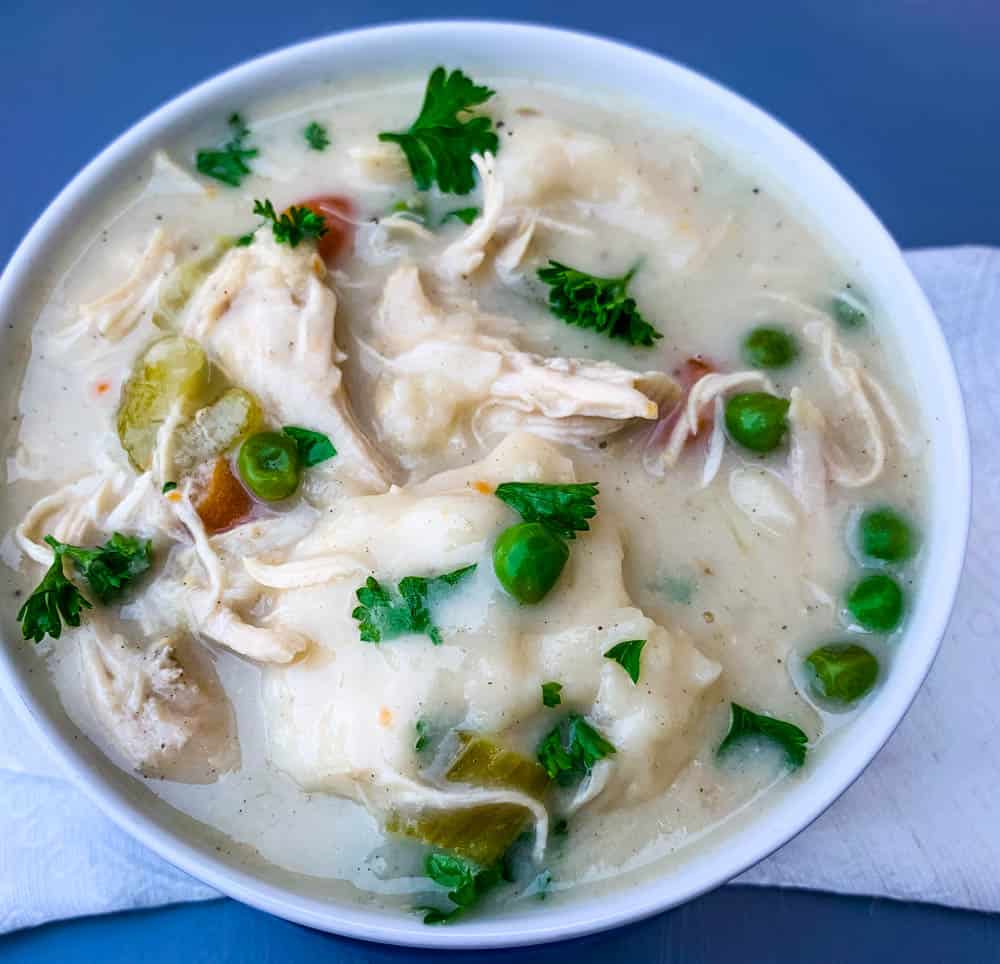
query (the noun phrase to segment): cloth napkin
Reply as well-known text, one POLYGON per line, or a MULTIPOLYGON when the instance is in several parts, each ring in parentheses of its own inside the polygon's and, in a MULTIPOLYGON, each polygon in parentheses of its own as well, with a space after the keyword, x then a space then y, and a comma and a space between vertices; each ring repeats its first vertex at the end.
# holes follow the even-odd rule
MULTIPOLYGON (((1000 774, 1000 702, 1000 448, 993 437, 1000 418, 1000 250, 967 247, 916 251, 907 258, 938 313, 958 366, 968 410, 974 456, 974 502, 971 541, 959 597, 940 656, 908 716, 868 770, 823 817, 783 849, 739 878, 738 882, 897 898, 1000 912, 1000 819, 996 806, 1000 774)), ((120 831, 74 786, 0 699, 0 933, 61 918, 211 898, 220 895, 177 870, 120 831)))

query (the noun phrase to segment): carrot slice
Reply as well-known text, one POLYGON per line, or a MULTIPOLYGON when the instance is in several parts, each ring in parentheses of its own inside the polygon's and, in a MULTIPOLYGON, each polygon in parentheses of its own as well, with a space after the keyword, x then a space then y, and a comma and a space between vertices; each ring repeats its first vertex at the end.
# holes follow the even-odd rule
POLYGON ((253 501, 238 479, 234 475, 227 460, 219 458, 215 462, 205 487, 195 507, 208 533, 216 533, 231 528, 248 517, 253 509, 253 501))
POLYGON ((354 204, 348 198, 337 195, 325 195, 304 200, 299 206, 305 207, 325 219, 326 232, 318 239, 317 246, 318 253, 328 265, 332 265, 343 255, 349 252, 353 245, 356 217, 354 204))

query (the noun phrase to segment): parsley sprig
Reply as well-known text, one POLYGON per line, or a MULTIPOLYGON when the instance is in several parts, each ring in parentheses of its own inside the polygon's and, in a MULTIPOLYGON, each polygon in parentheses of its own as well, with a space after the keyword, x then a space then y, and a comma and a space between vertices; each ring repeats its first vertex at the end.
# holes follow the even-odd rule
POLYGON ((378 643, 409 634, 426 634, 436 646, 442 644, 441 632, 431 619, 430 605, 441 593, 454 587, 476 569, 476 563, 466 567, 432 578, 409 576, 402 579, 397 586, 398 599, 373 577, 369 577, 364 585, 356 591, 359 604, 352 612, 353 618, 359 622, 361 641, 378 643))
POLYGON ((561 683, 554 681, 541 683, 542 700, 544 707, 553 708, 559 705, 562 700, 561 692, 563 688, 561 683))
POLYGON ((330 141, 325 127, 321 125, 317 122, 313 121, 303 130, 303 135, 310 148, 317 151, 322 151, 329 145, 330 141))
POLYGON ((633 346, 651 347, 662 335, 642 317, 633 298, 628 295, 628 285, 635 273, 636 267, 620 277, 607 278, 595 276, 550 259, 548 266, 538 270, 538 278, 550 287, 548 302, 550 311, 557 317, 574 326, 599 332, 609 337, 626 340, 633 346))
POLYGON ((246 162, 258 155, 257 148, 247 147, 245 142, 250 132, 240 114, 234 112, 227 121, 233 134, 230 139, 221 149, 200 149, 196 155, 196 167, 199 172, 234 187, 239 187, 244 177, 253 172, 246 162))
POLYGON ((25 639, 31 639, 38 643, 47 635, 55 639, 60 638, 63 623, 72 627, 80 626, 81 610, 93 608, 91 604, 65 574, 64 559, 72 560, 76 571, 85 579, 99 601, 107 603, 118 597, 132 581, 149 569, 152 563, 151 542, 116 533, 103 546, 87 548, 60 542, 51 536, 44 538, 55 554, 53 562, 43 579, 22 606, 17 615, 25 639))
POLYGON ((616 753, 616 748, 580 715, 572 714, 549 732, 538 745, 537 758, 550 777, 562 786, 568 786, 578 782, 589 774, 594 764, 605 757, 616 753))
POLYGON ((565 539, 574 540, 576 532, 589 530, 588 520, 596 515, 595 499, 598 494, 598 483, 556 484, 508 482, 496 487, 494 494, 520 514, 525 522, 540 522, 565 539))
POLYGON ((772 741, 783 749, 788 763, 794 768, 801 766, 805 761, 808 743, 808 737, 798 726, 766 715, 756 713, 736 703, 731 703, 731 727, 718 749, 717 754, 722 755, 739 742, 748 737, 760 736, 772 741))
POLYGON ((476 116, 463 120, 459 116, 490 99, 496 92, 485 86, 477 85, 459 69, 449 72, 439 65, 430 76, 419 116, 406 132, 380 132, 379 141, 397 143, 404 152, 415 182, 420 190, 428 190, 436 182, 442 193, 467 194, 473 189, 475 182, 475 167, 471 159, 474 154, 496 153, 500 142, 492 127, 492 119, 486 116, 476 116))
POLYGON ((448 923, 477 903, 482 896, 503 879, 500 863, 484 869, 469 861, 457 856, 441 852, 432 852, 426 859, 425 872, 432 881, 448 889, 448 897, 456 906, 452 909, 444 911, 431 907, 418 908, 426 912, 423 921, 427 925, 448 923))
POLYGON ((646 642, 643 638, 623 641, 613 646, 602 655, 607 658, 619 663, 629 676, 634 684, 638 683, 640 675, 641 654, 646 642))
POLYGON ((253 213, 271 222, 275 242, 287 244, 294 248, 305 239, 318 239, 327 233, 325 218, 307 207, 292 205, 278 216, 270 199, 262 201, 255 199, 253 213))

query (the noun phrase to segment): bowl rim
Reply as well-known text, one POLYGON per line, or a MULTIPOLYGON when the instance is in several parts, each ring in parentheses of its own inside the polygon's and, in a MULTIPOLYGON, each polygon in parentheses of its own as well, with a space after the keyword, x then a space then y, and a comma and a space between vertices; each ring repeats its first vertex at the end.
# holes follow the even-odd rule
POLYGON ((230 865, 144 814, 139 804, 95 770, 31 695, 7 646, 0 646, 0 686, 19 714, 80 787, 116 824, 169 862, 230 897, 297 923, 353 938, 414 947, 483 949, 520 946, 582 936, 645 918, 693 898, 738 875, 785 844, 815 820, 859 777, 902 719, 931 666, 947 624, 959 582, 971 511, 971 482, 967 425, 955 368, 934 313, 888 232, 843 178, 818 153, 771 116, 727 88, 659 54, 583 32, 509 21, 444 19, 387 24, 334 33, 294 44, 243 62, 183 92, 136 123, 107 146, 64 187, 26 234, 0 277, 0 317, 6 316, 61 223, 108 177, 109 170, 140 150, 150 151, 158 134, 217 99, 222 91, 252 86, 252 81, 287 64, 375 44, 421 44, 445 32, 485 51, 502 34, 507 42, 541 43, 553 51, 560 46, 581 58, 608 58, 664 77, 717 107, 738 113, 816 177, 846 205, 903 290, 926 351, 935 357, 940 424, 947 430, 945 470, 949 470, 950 518, 938 549, 934 598, 923 611, 919 647, 865 712, 868 723, 860 748, 825 763, 755 818, 723 833, 723 844, 688 858, 675 870, 609 892, 549 906, 541 913, 471 920, 445 928, 428 928, 417 918, 370 910, 326 898, 306 897, 230 865))

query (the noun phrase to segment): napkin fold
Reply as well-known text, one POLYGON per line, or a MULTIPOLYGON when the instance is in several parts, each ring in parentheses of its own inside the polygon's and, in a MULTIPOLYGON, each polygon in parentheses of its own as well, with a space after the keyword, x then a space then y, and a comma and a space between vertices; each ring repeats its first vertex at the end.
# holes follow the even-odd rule
MULTIPOLYGON (((998 735, 1000 679, 1000 448, 994 438, 1000 419, 1000 249, 966 247, 915 251, 906 256, 939 316, 958 368, 967 405, 974 458, 973 521, 969 551, 956 607, 938 660, 906 719, 867 771, 825 815, 784 848, 737 879, 739 883, 783 886, 920 901, 987 911, 1000 911, 1000 822, 995 805, 1000 778, 1000 742, 998 735)), ((0 933, 63 918, 211 898, 220 895, 164 862, 115 826, 70 781, 0 697, 0 933)))

